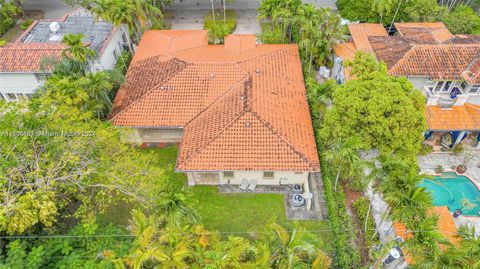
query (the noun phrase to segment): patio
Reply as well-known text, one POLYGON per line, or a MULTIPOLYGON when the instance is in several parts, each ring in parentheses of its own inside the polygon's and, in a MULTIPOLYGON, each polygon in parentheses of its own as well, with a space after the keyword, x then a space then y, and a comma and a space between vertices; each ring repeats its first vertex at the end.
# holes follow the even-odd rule
POLYGON ((303 206, 297 207, 293 206, 293 185, 257 185, 254 191, 244 190, 240 189, 238 185, 219 185, 218 188, 220 193, 254 193, 263 194, 267 193, 272 194, 284 194, 284 198, 285 212, 287 220, 323 220, 327 218, 327 213, 323 191, 323 185, 320 173, 311 173, 308 181, 309 185, 307 190, 313 194, 313 198, 311 200, 311 206, 309 211, 307 208, 307 202, 303 206))

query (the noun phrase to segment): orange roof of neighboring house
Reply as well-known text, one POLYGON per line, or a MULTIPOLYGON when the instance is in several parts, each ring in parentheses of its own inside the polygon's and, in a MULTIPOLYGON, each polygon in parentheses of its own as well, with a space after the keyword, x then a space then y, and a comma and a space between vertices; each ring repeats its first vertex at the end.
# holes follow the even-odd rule
POLYGON ((460 106, 453 106, 445 109, 435 105, 431 106, 426 106, 425 116, 430 130, 440 130, 444 131, 446 130, 450 131, 467 130, 473 131, 474 130, 480 130, 480 105, 465 104, 460 106))
POLYGON ((424 23, 395 23, 395 27, 401 36, 407 37, 407 38, 418 41, 421 43, 442 43, 454 37, 454 36, 445 26, 442 22, 434 22, 428 23, 422 22, 424 23))
POLYGON ((357 49, 369 53, 373 51, 368 40, 368 37, 373 36, 388 36, 388 35, 383 25, 379 24, 363 23, 357 24, 349 24, 348 27, 354 43, 357 49))
MULTIPOLYGON (((449 241, 454 244, 458 244, 458 240, 456 236, 458 231, 453 219, 452 213, 449 211, 447 206, 434 206, 429 212, 435 214, 439 216, 438 223, 438 229, 441 234, 449 241)), ((401 223, 395 222, 393 226, 396 236, 401 237, 405 239, 408 239, 413 237, 412 233, 406 229, 405 225, 401 223)), ((414 264, 415 262, 412 257, 408 252, 404 250, 405 261, 410 264, 414 264)))
POLYGON ((297 47, 293 45, 255 45, 252 36, 228 37, 226 45, 207 45, 205 31, 167 31, 164 37, 162 31, 147 31, 141 42, 126 76, 126 82, 120 89, 115 99, 111 120, 116 125, 136 127, 183 127, 184 131, 177 162, 176 170, 183 171, 262 170, 319 171, 319 163, 297 47), (190 42, 180 50, 169 46, 179 38, 184 38, 190 42))
POLYGON ((63 44, 47 43, 8 43, 0 48, 0 72, 39 72, 41 67, 42 58, 60 58, 62 50, 65 48, 63 44))
MULTIPOLYGON (((400 76, 423 76, 438 80, 465 80, 471 84, 480 84, 480 36, 454 35, 450 33, 443 23, 395 23, 399 36, 388 36, 383 26, 377 24, 361 23, 348 25, 356 50, 374 53, 378 60, 386 62, 390 74, 400 76)), ((342 58, 347 59, 351 56, 351 52, 345 52, 352 50, 350 43, 335 46, 335 53, 342 58)))

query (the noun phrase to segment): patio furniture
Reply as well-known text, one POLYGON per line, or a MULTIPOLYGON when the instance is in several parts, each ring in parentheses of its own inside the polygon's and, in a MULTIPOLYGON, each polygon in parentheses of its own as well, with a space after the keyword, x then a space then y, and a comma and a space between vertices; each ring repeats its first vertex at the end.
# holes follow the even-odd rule
POLYGON ((241 184, 240 183, 239 187, 241 190, 246 190, 249 185, 249 181, 246 179, 242 179, 241 184))
POLYGON ((253 191, 255 190, 257 183, 258 182, 254 179, 250 181, 250 183, 247 188, 248 190, 253 191))

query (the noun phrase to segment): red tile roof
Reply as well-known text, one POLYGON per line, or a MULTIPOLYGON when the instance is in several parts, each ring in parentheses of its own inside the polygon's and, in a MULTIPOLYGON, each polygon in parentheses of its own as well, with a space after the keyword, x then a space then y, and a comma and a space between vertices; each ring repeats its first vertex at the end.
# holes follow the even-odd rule
MULTIPOLYGON (((395 23, 399 36, 388 36, 382 25, 378 24, 361 23, 348 25, 356 50, 374 53, 378 59, 386 62, 390 74, 400 76, 421 76, 430 77, 435 80, 465 80, 471 84, 480 84, 480 36, 454 35, 450 33, 443 23, 395 23)), ((342 55, 344 44, 336 46, 335 50, 337 55, 343 58, 351 57, 351 53, 342 55)))
POLYGON ((41 62, 43 58, 61 58, 61 53, 64 48, 64 44, 46 43, 8 43, 0 48, 0 72, 40 72, 41 62))
POLYGON ((467 130, 471 131, 480 130, 480 105, 466 104, 461 106, 452 106, 452 108, 444 109, 438 106, 426 106, 425 116, 430 130, 445 131, 445 130, 452 131, 467 130))
MULTIPOLYGON (((452 243, 456 245, 458 244, 458 238, 456 237, 458 230, 454 222, 452 214, 449 210, 447 206, 434 206, 429 211, 430 214, 434 214, 438 216, 438 222, 437 226, 440 233, 448 240, 452 243)), ((396 221, 393 225, 394 230, 396 235, 405 239, 413 238, 411 231, 407 230, 404 224, 397 222, 396 221)), ((405 257, 405 261, 409 264, 413 264, 416 262, 413 258, 408 252, 404 250, 405 257)))
POLYGON ((127 74, 126 81, 115 98, 111 121, 116 125, 138 127, 183 127, 184 131, 177 162, 177 171, 263 170, 306 171, 319 171, 319 164, 297 47, 293 45, 255 45, 252 36, 228 36, 226 45, 207 45, 203 38, 184 38, 190 42, 187 49, 177 49, 168 47, 164 43, 177 39, 176 32, 181 38, 190 35, 194 37, 203 36, 204 31, 167 31, 166 37, 162 36, 164 31, 147 31, 142 40, 127 74))
POLYGON ((368 37, 373 36, 388 36, 388 35, 383 25, 379 24, 363 23, 357 24, 349 24, 348 27, 354 43, 357 49, 366 52, 371 53, 372 49, 368 40, 368 37))

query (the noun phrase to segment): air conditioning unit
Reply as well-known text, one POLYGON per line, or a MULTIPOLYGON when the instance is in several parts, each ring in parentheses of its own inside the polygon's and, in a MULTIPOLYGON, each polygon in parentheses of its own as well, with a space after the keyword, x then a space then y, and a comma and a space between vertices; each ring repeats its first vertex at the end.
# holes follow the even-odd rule
POLYGON ((293 194, 293 203, 292 203, 294 207, 300 207, 304 205, 305 204, 305 200, 301 194, 293 194))
POLYGON ((296 185, 293 185, 293 193, 296 194, 301 194, 303 193, 303 189, 302 185, 298 184, 294 184, 296 185))
POLYGON ((57 33, 59 31, 60 27, 60 26, 59 22, 53 22, 51 23, 50 23, 49 27, 52 33, 57 33))

